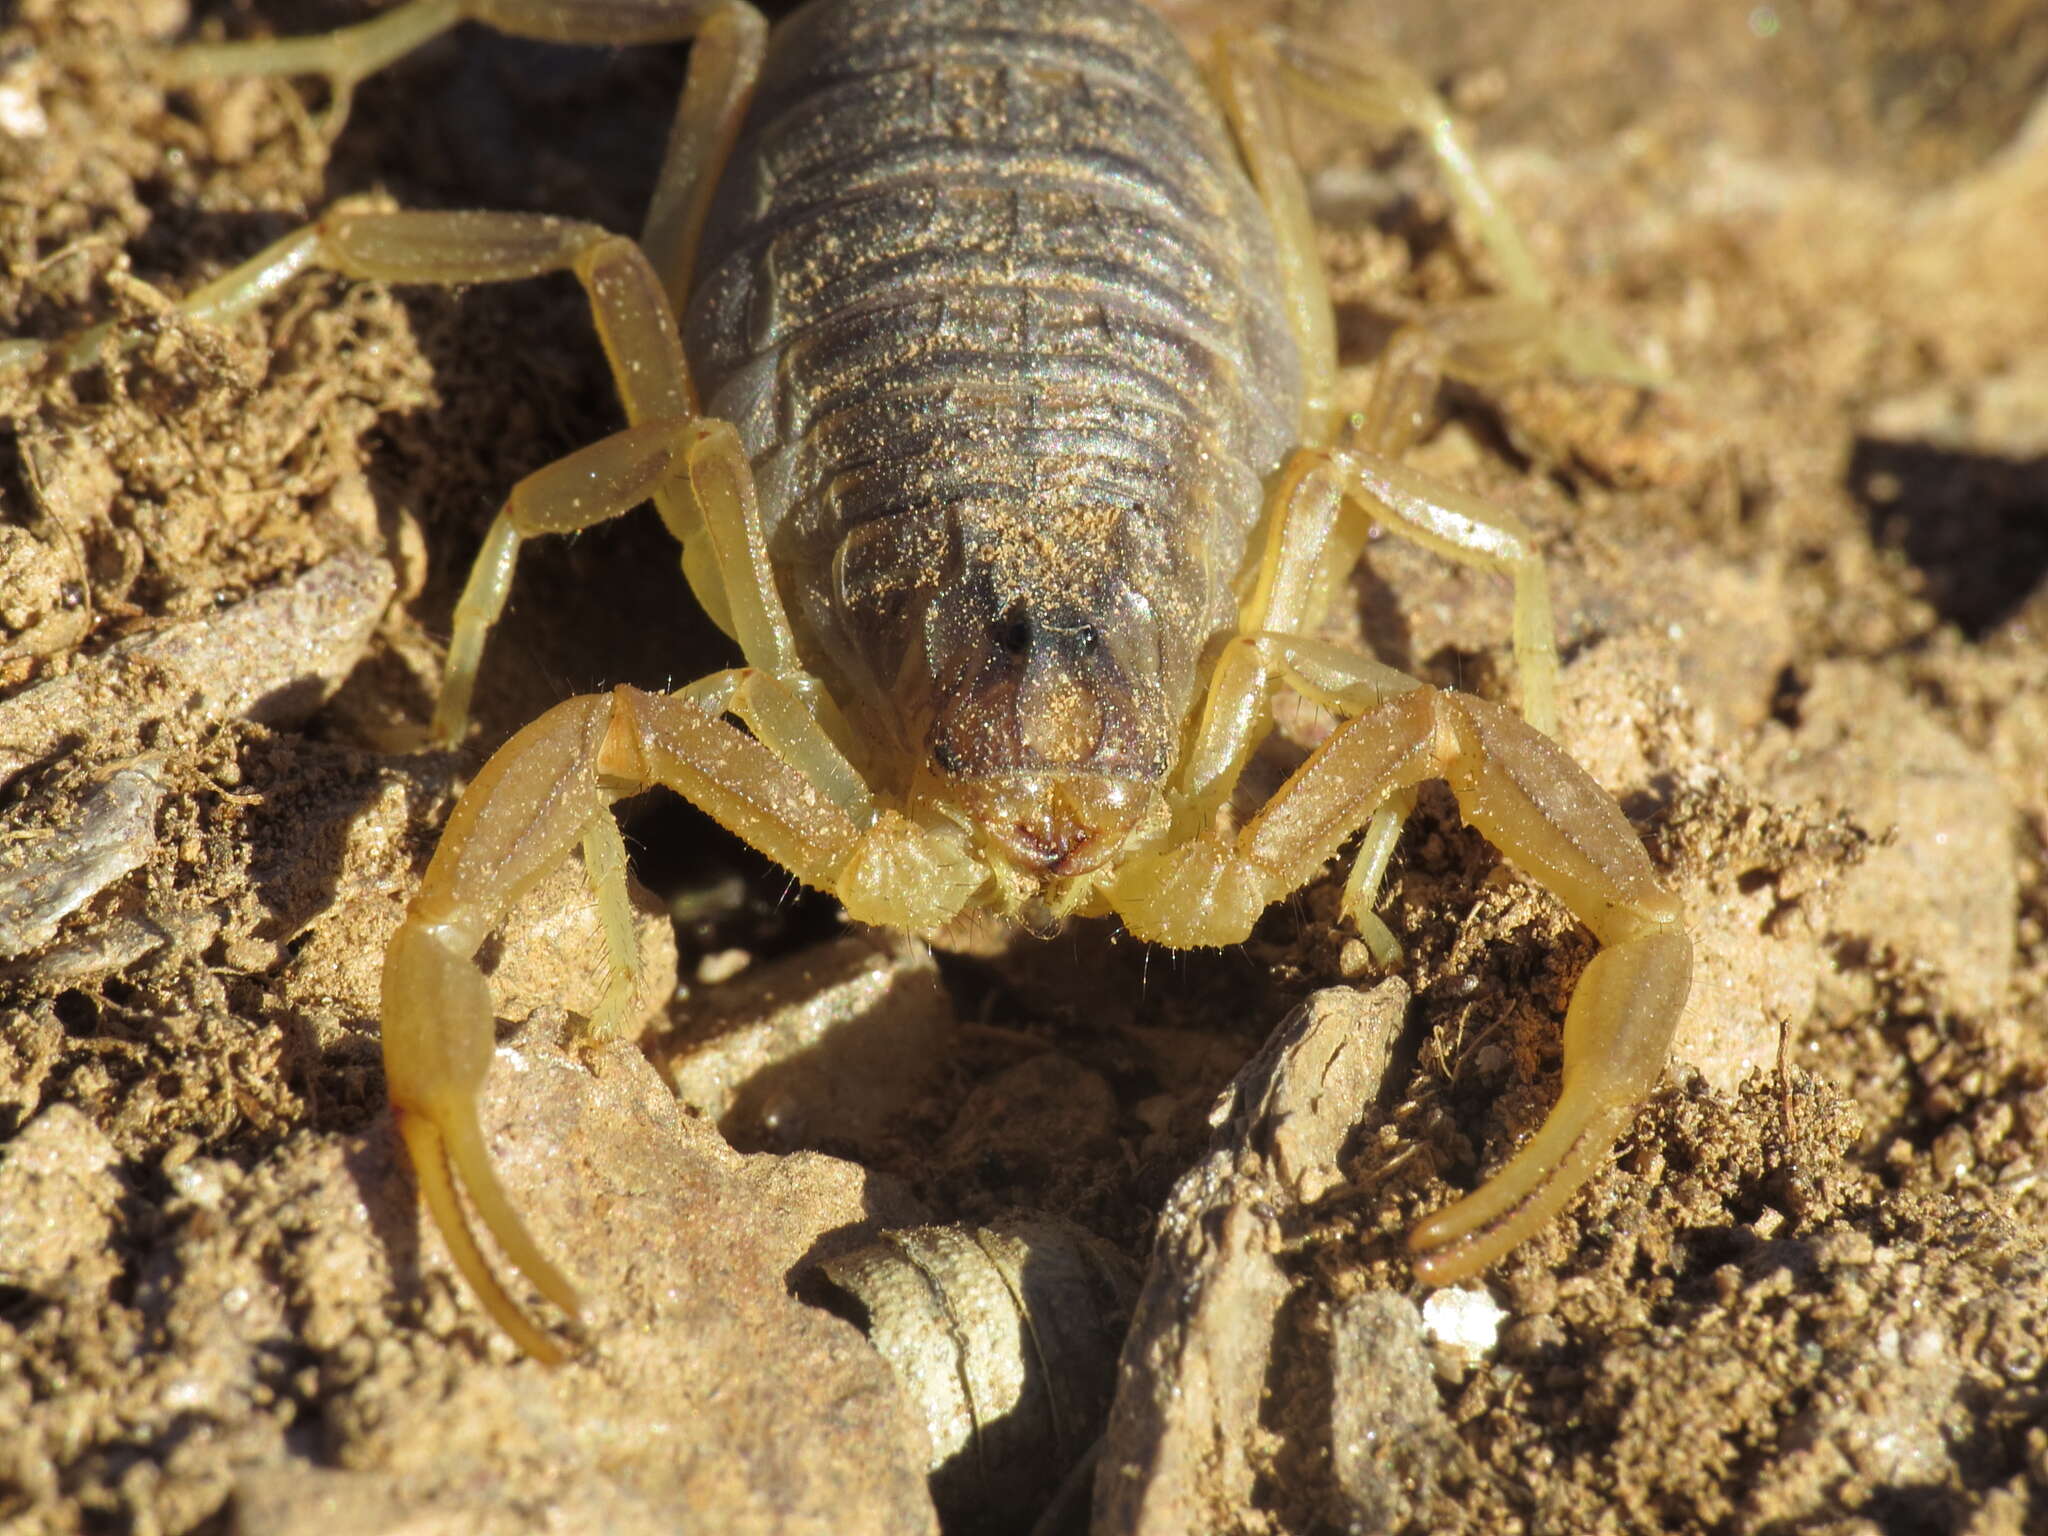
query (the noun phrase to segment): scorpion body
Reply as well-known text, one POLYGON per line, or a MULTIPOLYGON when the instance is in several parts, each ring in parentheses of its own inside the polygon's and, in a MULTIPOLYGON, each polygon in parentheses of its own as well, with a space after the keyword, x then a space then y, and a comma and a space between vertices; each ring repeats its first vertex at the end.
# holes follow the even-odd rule
POLYGON ((1272 231, 1204 82, 1160 20, 1125 0, 1046 6, 1030 0, 944 0, 914 9, 865 1, 808 8, 777 38, 708 220, 683 333, 709 415, 734 423, 755 473, 768 545, 806 662, 850 717, 870 785, 903 796, 927 753, 991 814, 980 818, 1069 875, 1108 858, 1173 763, 1204 655, 1236 622, 1234 583, 1262 507, 1262 484, 1299 436, 1304 383, 1282 300, 1272 231))
MULTIPOLYGON (((1352 60, 1283 33, 1224 34, 1203 70, 1139 0, 812 0, 775 31, 744 0, 414 0, 327 37, 181 48, 159 61, 166 76, 325 72, 344 102, 353 82, 466 18, 561 43, 693 38, 689 77, 641 239, 541 214, 383 212, 344 203, 184 299, 187 316, 232 319, 309 266, 386 282, 510 281, 570 270, 586 288, 629 424, 514 486, 458 603, 436 731, 458 739, 481 652, 525 538, 585 528, 651 500, 682 546, 685 577, 745 660, 669 695, 624 688, 560 703, 503 745, 466 791, 386 956, 382 1006, 387 1088, 425 1198, 457 1264, 495 1318, 533 1355, 559 1359, 560 1346, 505 1289, 476 1239, 460 1191, 514 1268, 568 1312, 577 1299, 500 1188, 477 1122, 476 1097, 493 1060, 491 997, 474 955, 517 898, 580 845, 611 944, 613 984, 591 1027, 614 1025, 631 991, 632 931, 614 800, 655 783, 673 788, 860 919, 930 933, 977 909, 1044 931, 1072 915, 1116 914, 1136 937, 1181 948, 1241 942, 1266 907, 1313 878, 1361 828, 1342 908, 1383 961, 1400 951, 1370 907, 1417 783, 1446 779, 1470 822, 1562 899, 1602 943, 1570 1001, 1559 1102, 1533 1138, 1478 1190, 1415 1229, 1418 1272, 1438 1283, 1475 1272, 1539 1228, 1593 1173, 1660 1071, 1691 974, 1682 914, 1613 801, 1549 739, 1555 654, 1541 558, 1514 519, 1397 463, 1439 375, 1598 356, 1554 317, 1532 263, 1486 191, 1435 92, 1392 59, 1352 60), (1500 300, 1430 318, 1394 337, 1365 410, 1338 433, 1334 326, 1281 116, 1281 91, 1423 136, 1507 288, 1500 300), (1523 712, 1429 686, 1313 636, 1374 526, 1512 579, 1523 712), (1340 722, 1261 809, 1239 818, 1231 798, 1286 686, 1340 722)), ((0 365, 86 366, 114 339, 102 326, 69 341, 0 343, 0 365)))

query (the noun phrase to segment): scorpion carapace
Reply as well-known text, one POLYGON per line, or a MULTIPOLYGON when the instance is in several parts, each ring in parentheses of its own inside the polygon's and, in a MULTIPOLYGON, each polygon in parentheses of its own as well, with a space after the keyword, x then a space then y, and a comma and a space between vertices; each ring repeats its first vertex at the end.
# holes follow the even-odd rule
MULTIPOLYGON (((1534 263, 1476 174, 1442 100, 1408 68, 1278 32, 1224 33, 1201 69, 1139 0, 814 0, 771 32, 744 0, 414 0, 328 37, 187 48, 164 56, 166 75, 326 72, 343 101, 354 81, 465 18, 564 43, 694 38, 686 89, 641 240, 534 214, 384 212, 344 203, 186 298, 187 315, 230 319, 309 266, 387 283, 497 282, 568 270, 586 290, 629 425, 515 485, 458 604, 436 731, 459 736, 482 648, 525 538, 586 528, 651 499, 681 544, 688 582, 745 660, 669 695, 623 689, 560 703, 501 747, 464 794, 385 960, 382 1027, 389 1094, 425 1196, 463 1274, 524 1349, 552 1360, 561 1348, 503 1287, 472 1233, 462 1193, 512 1266, 566 1311, 576 1299, 497 1183, 475 1113, 495 1038, 477 947, 539 876, 581 847, 612 944, 613 986, 592 1027, 609 1028, 630 992, 632 943, 615 799, 654 783, 671 787, 861 920, 928 932, 977 907, 1046 928, 1070 913, 1115 913, 1136 937, 1179 947, 1232 944, 1359 833, 1343 909, 1383 961, 1400 950, 1370 907, 1418 782, 1446 779, 1470 823, 1565 903, 1602 943, 1570 1000, 1559 1101, 1533 1139, 1478 1190, 1416 1229, 1417 1271, 1436 1282, 1474 1273, 1539 1228, 1593 1173, 1660 1071, 1690 980, 1683 917, 1615 803, 1549 739, 1556 660, 1542 560, 1516 519, 1399 463, 1438 377, 1603 360, 1603 348, 1556 320, 1534 263), (1392 338, 1365 407, 1339 431, 1334 327, 1302 184, 1283 141, 1281 93, 1421 135, 1506 289, 1499 298, 1419 320, 1392 338), (1512 580, 1523 713, 1424 684, 1313 635, 1374 526, 1512 580), (1264 807, 1238 825, 1228 807, 1285 686, 1340 722, 1264 807)), ((102 326, 65 343, 0 346, 0 363, 84 366, 118 338, 102 326)))
POLYGON ((1086 884, 1163 806, 1162 791, 1184 727, 1161 677, 1161 632, 1143 595, 1114 578, 1076 586, 1069 595, 1023 595, 983 576, 960 582, 961 596, 931 603, 925 628, 931 701, 923 778, 911 803, 947 809, 982 842, 995 881, 1015 887, 1000 903, 1035 928, 1043 929, 1085 899, 1086 884))

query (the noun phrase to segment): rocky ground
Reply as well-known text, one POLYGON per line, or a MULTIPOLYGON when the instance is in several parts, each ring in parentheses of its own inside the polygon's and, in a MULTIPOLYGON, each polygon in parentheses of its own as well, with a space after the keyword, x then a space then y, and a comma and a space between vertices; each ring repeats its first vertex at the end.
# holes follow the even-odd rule
MULTIPOLYGON (((1659 384, 1540 377, 1452 388, 1416 461, 1511 508, 1540 532, 1558 599, 1565 743, 1620 800, 1690 913, 1701 964, 1672 1066, 1612 1166, 1555 1226, 1478 1283, 1431 1297, 1409 1276, 1400 1235, 1498 1161, 1555 1097, 1561 1008, 1591 946, 1558 908, 1426 793, 1382 907, 1408 958, 1383 978, 1318 883, 1227 953, 1159 954, 1084 925, 1051 944, 966 934, 940 953, 854 931, 694 814, 651 799, 626 813, 641 880, 645 1041, 580 1049, 573 1025, 601 991, 601 942, 579 870, 536 891, 487 954, 504 1033, 485 1110, 494 1153, 522 1209, 588 1295, 587 1349, 555 1371, 523 1359, 481 1316, 416 1207, 385 1113, 374 1009, 380 957, 457 792, 491 747, 557 697, 620 680, 658 688, 723 663, 647 515, 529 556, 463 752, 416 751, 456 584, 512 480, 616 423, 610 388, 573 283, 451 293, 305 279, 225 330, 179 319, 167 304, 341 195, 574 213, 633 229, 680 73, 674 51, 569 55, 465 33, 358 89, 343 127, 317 84, 155 85, 137 49, 198 30, 302 32, 362 14, 352 3, 20 0, 0 37, 0 335, 58 336, 112 315, 138 344, 0 381, 0 1531, 930 1530, 932 1441, 969 1445, 940 1483, 950 1529, 1025 1529, 1086 1446, 909 1396, 869 1341, 978 1329, 1016 1353, 1021 1294, 1035 1341, 1095 1393, 1132 1307, 1137 1325, 1093 1493, 1095 1531, 2016 1532, 2048 1526, 2048 869, 2048 112, 2048 12, 2011 0, 1752 7, 1340 0, 1261 9, 1409 57, 1445 88, 1568 311, 1613 333, 1659 384), (960 1242, 874 1237, 925 1223, 989 1229, 1021 1212, 1063 1217, 960 1242)), ((1357 400, 1378 345, 1403 318, 1486 290, 1490 276, 1422 155, 1306 116, 1299 125, 1357 400)), ((1429 680, 1510 696, 1505 589, 1381 541, 1332 625, 1429 680)), ((1085 1468, 1042 1530, 1090 1529, 1085 1468)), ((1248 8, 1189 0, 1190 31, 1248 8)))

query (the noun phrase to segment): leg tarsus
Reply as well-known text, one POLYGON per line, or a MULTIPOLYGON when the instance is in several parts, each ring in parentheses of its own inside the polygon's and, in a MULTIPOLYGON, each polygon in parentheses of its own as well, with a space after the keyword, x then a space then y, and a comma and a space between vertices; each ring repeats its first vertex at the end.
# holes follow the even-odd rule
POLYGON ((1361 908, 1352 913, 1352 920, 1373 961, 1383 969, 1390 970, 1398 968, 1405 960, 1405 949, 1383 918, 1368 908, 1361 908))
POLYGON ((493 521, 472 564, 452 617, 450 640, 443 664, 442 681, 427 733, 426 744, 440 749, 456 746, 467 733, 474 690, 488 633, 499 617, 510 590, 523 535, 506 511, 493 521))
POLYGON ((1374 814, 1363 835, 1344 888, 1339 912, 1353 922, 1376 963, 1390 969, 1401 964, 1405 951, 1388 926, 1373 909, 1395 847, 1416 800, 1415 790, 1409 788, 1396 791, 1374 814))

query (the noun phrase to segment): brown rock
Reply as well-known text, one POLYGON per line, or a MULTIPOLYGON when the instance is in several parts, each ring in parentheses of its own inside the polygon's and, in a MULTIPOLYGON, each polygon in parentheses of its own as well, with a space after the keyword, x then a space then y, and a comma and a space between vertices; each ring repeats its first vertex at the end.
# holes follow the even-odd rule
POLYGON ((888 1120, 914 1101, 946 1050, 954 1025, 952 1002, 923 943, 876 930, 849 934, 711 987, 697 989, 672 1010, 679 1029, 652 1045, 653 1058, 683 1103, 714 1121, 732 1144, 746 1148, 783 1149, 829 1143, 859 1146, 879 1136, 888 1120))

